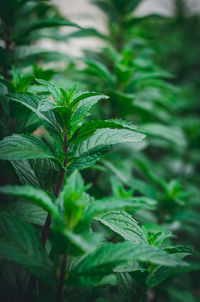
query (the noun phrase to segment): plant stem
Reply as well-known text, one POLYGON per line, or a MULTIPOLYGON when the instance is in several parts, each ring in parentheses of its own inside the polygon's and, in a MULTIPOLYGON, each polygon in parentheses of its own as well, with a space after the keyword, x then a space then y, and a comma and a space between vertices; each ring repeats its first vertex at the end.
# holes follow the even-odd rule
MULTIPOLYGON (((67 255, 64 255, 63 258, 62 262, 60 275, 59 280, 59 284, 57 294, 57 301, 59 302, 63 299, 62 298, 64 287, 65 274, 67 263, 67 255)), ((45 224, 42 231, 42 242, 44 247, 46 242, 50 231, 51 221, 51 216, 52 215, 48 214, 45 224)), ((60 172, 55 190, 54 194, 57 199, 59 195, 62 188, 66 171, 64 168, 62 168, 62 170, 60 172)), ((63 167, 65 167, 66 167, 67 159, 66 157, 68 148, 66 145, 67 141, 67 132, 65 132, 63 148, 63 150, 65 157, 63 164, 63 167)))
POLYGON ((49 234, 51 223, 51 215, 48 213, 45 223, 42 230, 42 243, 43 247, 45 246, 46 242, 47 239, 49 234))
MULTIPOLYGON (((45 223, 42 230, 42 244, 44 248, 48 237, 50 231, 51 223, 51 215, 48 213, 45 223)), ((66 171, 63 167, 62 170, 60 172, 55 190, 54 194, 57 199, 62 188, 66 171)), ((30 298, 32 297, 34 288, 35 288, 37 280, 35 277, 31 277, 28 287, 27 293, 30 298)), ((66 165, 67 161, 66 157, 68 148, 66 145, 67 141, 67 132, 65 132, 63 148, 64 153, 65 157, 63 164, 64 168, 66 165)), ((64 272, 63 274, 64 276, 66 264, 64 265, 62 265, 64 272)), ((65 283, 64 282, 63 280, 61 284, 65 283)), ((62 293, 61 291, 61 295, 62 297, 62 293)), ((61 286, 60 284, 59 287, 61 286)))
POLYGON ((142 302, 142 300, 141 300, 143 297, 144 292, 144 288, 140 288, 136 297, 135 302, 142 302))
MULTIPOLYGON (((10 52, 11 38, 11 26, 9 25, 5 25, 6 30, 5 33, 5 52, 8 59, 8 57, 10 52)), ((5 79, 8 79, 8 75, 9 67, 7 63, 4 67, 3 74, 5 79)))
MULTIPOLYGON (((50 231, 51 221, 51 216, 52 215, 48 214, 44 225, 42 231, 42 243, 44 247, 46 242, 46 241, 48 237, 50 231)), ((66 171, 63 167, 62 170, 60 172, 57 183, 54 194, 57 199, 62 188, 64 180, 64 178, 66 171)), ((63 150, 64 152, 65 158, 63 164, 64 168, 66 165, 67 161, 66 157, 67 153, 67 149, 68 149, 66 145, 67 141, 67 133, 66 131, 64 138, 63 150)))
POLYGON ((60 274, 59 279, 59 284, 57 292, 57 295, 56 302, 61 302, 62 300, 62 299, 64 288, 65 275, 67 264, 67 257, 66 253, 63 257, 62 262, 60 274))
MULTIPOLYGON (((45 223, 42 230, 42 243, 44 247, 46 242, 46 241, 48 237, 50 231, 51 221, 51 215, 48 213, 45 223)), ((66 171, 63 169, 62 169, 59 175, 58 180, 56 187, 55 192, 54 194, 57 199, 62 188, 65 174, 66 171)), ((65 167, 66 163, 64 160, 64 165, 65 167)))
POLYGON ((122 49, 124 42, 124 29, 123 20, 120 20, 119 27, 119 31, 116 43, 116 48, 118 52, 119 50, 119 53, 122 49))

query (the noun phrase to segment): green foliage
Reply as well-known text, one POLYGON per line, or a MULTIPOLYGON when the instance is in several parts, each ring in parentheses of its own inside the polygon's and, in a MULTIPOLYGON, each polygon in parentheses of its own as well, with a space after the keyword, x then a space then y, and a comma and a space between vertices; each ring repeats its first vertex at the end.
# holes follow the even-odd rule
POLYGON ((52 262, 50 261, 41 245, 41 240, 38 231, 31 225, 19 220, 17 217, 11 216, 6 213, 1 212, 0 232, 1 241, 0 245, 1 249, 1 255, 3 258, 11 260, 24 266, 28 270, 36 276, 44 281, 48 279, 49 281, 53 281, 53 270, 52 262))
POLYGON ((145 246, 141 245, 134 245, 128 242, 122 242, 124 243, 111 244, 102 247, 98 249, 83 259, 79 264, 77 268, 77 272, 86 274, 89 273, 97 273, 97 274, 101 273, 105 273, 110 271, 112 267, 118 264, 124 263, 129 260, 130 262, 133 258, 136 261, 147 262, 155 264, 171 266, 181 265, 185 265, 183 261, 178 258, 169 255, 165 252, 154 247, 145 246))
POLYGON ((34 136, 26 135, 22 135, 16 134, 9 137, 4 138, 0 143, 0 157, 1 159, 12 160, 24 160, 38 158, 54 158, 54 157, 51 151, 48 147, 40 138, 34 136))
POLYGON ((136 221, 127 213, 122 211, 117 211, 113 212, 110 212, 101 216, 96 218, 96 220, 100 222, 115 232, 120 235, 125 239, 129 241, 133 242, 137 244, 142 243, 147 243, 146 238, 142 230, 138 225, 136 221))
POLYGON ((134 11, 142 5, 143 0, 92 0, 104 16, 105 33, 93 28, 84 28, 65 18, 52 1, 34 0, 2 0, 0 4, 0 149, 1 184, 0 223, 0 300, 7 302, 15 301, 104 302, 199 301, 199 255, 199 159, 200 133, 198 96, 199 92, 198 56, 199 52, 199 15, 188 14, 183 0, 175 1, 176 14, 170 18, 154 14, 139 16, 134 11), (59 43, 67 43, 67 50, 71 48, 70 39, 86 38, 99 40, 102 46, 93 51, 86 49, 76 58, 71 54, 59 52, 59 43), (38 47, 45 44, 43 38, 53 45, 52 50, 38 47), (63 32, 60 27, 68 27, 69 31, 63 32))
POLYGON ((36 204, 40 206, 45 210, 51 214, 56 216, 59 217, 57 210, 50 197, 43 191, 27 185, 25 186, 8 186, 0 187, 0 193, 4 194, 8 194, 23 198, 30 200, 36 204))

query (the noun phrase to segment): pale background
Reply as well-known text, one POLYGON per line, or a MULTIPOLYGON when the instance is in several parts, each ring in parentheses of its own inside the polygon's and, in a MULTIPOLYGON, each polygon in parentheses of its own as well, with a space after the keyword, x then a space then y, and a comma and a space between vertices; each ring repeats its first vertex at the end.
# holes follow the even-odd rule
MULTIPOLYGON (((75 22, 84 27, 92 27, 97 29, 101 31, 101 32, 105 32, 104 24, 105 24, 103 15, 98 8, 90 3, 90 0, 53 0, 54 3, 59 7, 62 14, 71 21, 75 22)), ((59 50, 66 53, 76 56, 81 55, 83 48, 90 49, 94 49, 101 46, 101 42, 93 37, 91 38, 80 38, 72 39, 67 43, 63 42, 58 44, 51 41, 43 41, 41 46, 45 46, 45 48, 54 49, 59 50)), ((136 12, 137 15, 145 15, 151 13, 159 13, 165 15, 171 15, 173 12, 173 0, 144 0, 138 8, 136 12)), ((192 12, 200 12, 200 0, 187 0, 189 10, 192 12)), ((68 32, 73 30, 71 29, 67 28, 61 30, 68 32)))

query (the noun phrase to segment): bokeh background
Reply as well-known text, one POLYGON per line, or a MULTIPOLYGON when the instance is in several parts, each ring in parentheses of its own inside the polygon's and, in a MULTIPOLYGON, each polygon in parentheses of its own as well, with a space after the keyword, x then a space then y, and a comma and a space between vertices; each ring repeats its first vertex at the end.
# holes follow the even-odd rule
MULTIPOLYGON (((58 7, 63 15, 73 21, 76 22, 82 26, 89 27, 93 27, 104 32, 106 31, 104 17, 100 10, 96 7, 88 0, 54 0, 55 5, 58 7)), ((176 14, 175 3, 177 2, 173 0, 144 0, 139 6, 134 13, 138 16, 142 16, 150 14, 155 13, 168 16, 172 16, 176 14)), ((86 45, 92 49, 96 49, 100 44, 98 40, 84 38, 83 40, 71 39, 68 45, 65 43, 60 44, 59 47, 61 50, 65 50, 69 52, 73 52, 73 55, 80 55, 82 50, 86 45)), ((186 0, 185 3, 187 6, 187 14, 195 14, 200 13, 200 0, 186 0)), ((45 44, 48 48, 52 49, 56 45, 50 41, 46 41, 45 44)))

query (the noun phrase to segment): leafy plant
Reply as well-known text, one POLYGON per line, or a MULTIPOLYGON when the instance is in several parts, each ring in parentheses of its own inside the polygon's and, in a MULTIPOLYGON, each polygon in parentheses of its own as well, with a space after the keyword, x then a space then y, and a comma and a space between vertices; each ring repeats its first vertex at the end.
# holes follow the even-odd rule
MULTIPOLYGON (((173 35, 181 38, 177 32, 158 39, 161 31, 175 28, 176 18, 184 24, 186 11, 172 19, 154 14, 138 17, 135 11, 143 1, 131 0, 96 0, 91 2, 104 12, 106 30, 105 34, 93 28, 83 28, 63 17, 52 1, 11 1, 0 3, 1 44, 0 53, 0 83, 1 117, 0 139, 1 179, 0 193, 2 197, 0 207, 0 297, 2 301, 76 301, 115 302, 198 301, 199 255, 198 251, 199 221, 199 202, 198 175, 199 161, 198 150, 200 137, 195 85, 189 81, 189 77, 181 77, 178 71, 182 64, 175 65, 173 57, 163 62, 171 52, 170 45, 174 45, 173 35), (77 58, 38 47, 38 42, 44 38, 50 39, 57 45, 61 42, 70 43, 70 38, 100 38, 104 46, 96 51, 85 50, 82 56, 77 58), (59 31, 60 26, 70 26, 77 30, 69 33, 59 31)), ((180 1, 176 1, 176 7, 180 10, 180 1)))

